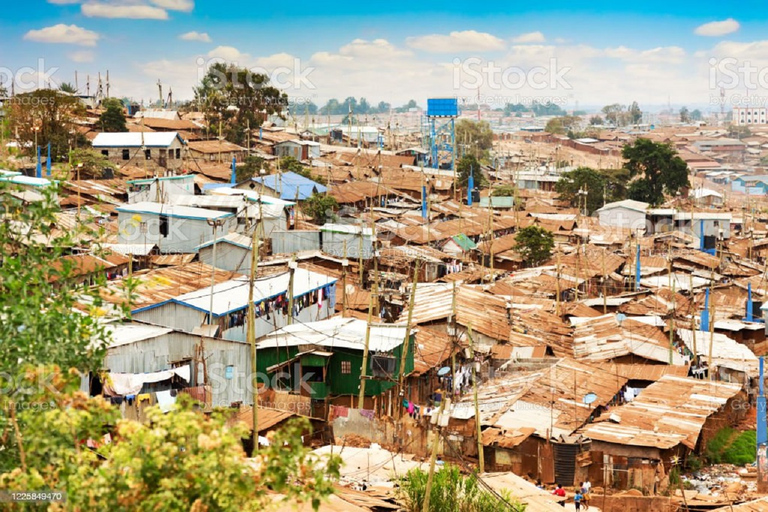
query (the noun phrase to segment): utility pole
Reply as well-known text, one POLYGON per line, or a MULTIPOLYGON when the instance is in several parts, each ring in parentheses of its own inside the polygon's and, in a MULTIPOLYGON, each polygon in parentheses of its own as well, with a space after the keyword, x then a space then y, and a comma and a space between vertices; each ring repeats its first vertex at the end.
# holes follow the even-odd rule
POLYGON ((289 279, 288 296, 289 304, 288 321, 288 325, 292 325, 294 318, 294 311, 293 313, 294 305, 294 279, 295 271, 298 265, 294 255, 289 263, 289 279))
POLYGON ((259 397, 257 367, 257 357, 255 327, 255 311, 254 296, 255 280, 258 263, 259 245, 258 226, 254 224, 252 233, 251 262, 249 273, 249 291, 248 314, 247 337, 250 344, 251 360, 251 374, 252 398, 253 402, 252 411, 252 417, 253 429, 252 434, 253 452, 258 451, 258 401, 259 397))
MULTIPOLYGON (((398 388, 401 397, 404 397, 404 389, 403 385, 404 381, 406 359, 409 348, 413 313, 418 277, 418 273, 421 260, 417 259, 415 261, 412 287, 410 297, 409 308, 403 346, 402 347, 400 363, 399 380, 399 384, 398 388)), ((402 407, 398 407, 397 410, 402 412, 402 407)), ((400 417, 402 413, 397 416, 400 417)))
POLYGON ((439 443, 441 425, 443 412, 447 406, 446 403, 450 402, 450 398, 444 397, 437 414, 437 419, 435 423, 435 429, 431 451, 430 461, 430 465, 423 504, 422 512, 429 512, 430 495, 433 482, 436 461, 437 451, 439 443))
POLYGON ((367 323, 366 327, 365 342, 362 364, 360 378, 359 392, 357 408, 359 409, 363 409, 365 390, 367 375, 366 376, 367 370, 369 354, 369 348, 374 297, 371 293, 369 299, 369 305, 367 323))
POLYGON ((480 418, 478 392, 478 369, 479 361, 475 350, 474 341, 472 333, 471 323, 468 327, 468 337, 471 345, 472 357, 472 371, 473 387, 476 429, 479 469, 479 473, 484 473, 484 454, 482 440, 481 423, 480 418))
POLYGON ((342 272, 342 317, 346 317, 347 313, 347 299, 346 284, 347 268, 349 264, 347 257, 347 242, 345 239, 343 242, 343 249, 342 272))
MULTIPOLYGON (((209 310, 209 324, 212 328, 214 324, 214 313, 213 309, 214 303, 214 290, 215 284, 216 262, 217 238, 217 228, 224 226, 224 221, 220 219, 207 219, 207 223, 212 226, 213 232, 213 249, 212 260, 210 301, 209 310)), ((203 368, 204 383, 207 384, 208 380, 207 364, 205 359, 204 344, 205 335, 201 339, 200 349, 203 368)), ((208 335, 213 336, 215 333, 215 329, 213 332, 209 332, 208 335)), ((155 186, 159 186, 158 182, 155 186)))

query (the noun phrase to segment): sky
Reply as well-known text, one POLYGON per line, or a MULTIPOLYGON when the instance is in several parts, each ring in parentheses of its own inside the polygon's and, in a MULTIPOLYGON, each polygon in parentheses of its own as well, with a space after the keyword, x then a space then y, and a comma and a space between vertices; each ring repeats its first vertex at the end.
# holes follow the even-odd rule
POLYGON ((88 76, 94 93, 98 74, 110 74, 111 95, 150 102, 159 99, 158 81, 178 99, 192 99, 194 87, 212 62, 228 62, 270 76, 272 84, 284 90, 294 101, 324 104, 329 98, 364 97, 371 103, 386 101, 398 107, 413 98, 422 106, 432 97, 458 97, 462 103, 482 102, 494 109, 508 103, 554 102, 568 109, 594 109, 606 104, 638 102, 645 110, 685 106, 711 112, 742 105, 768 106, 768 17, 762 4, 752 0, 734 4, 704 0, 624 2, 597 0, 582 3, 557 0, 524 3, 493 0, 482 2, 419 2, 395 0, 384 2, 267 2, 191 0, 32 0, 5 3, 0 26, 0 84, 14 80, 16 92, 74 81, 84 93, 88 76))

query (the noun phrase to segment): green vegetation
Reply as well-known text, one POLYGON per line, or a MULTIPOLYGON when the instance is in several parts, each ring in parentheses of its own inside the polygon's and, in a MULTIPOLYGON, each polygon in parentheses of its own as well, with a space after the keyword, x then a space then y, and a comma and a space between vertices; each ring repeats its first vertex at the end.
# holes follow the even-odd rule
POLYGON ((460 148, 462 155, 471 155, 475 157, 479 160, 488 160, 489 151, 492 147, 493 143, 493 134, 490 125, 487 121, 474 121, 466 119, 459 119, 455 125, 455 138, 457 147, 460 148))
POLYGON ((507 103, 504 108, 505 115, 516 114, 520 114, 526 112, 533 112, 535 116, 562 116, 566 115, 566 111, 562 109, 559 105, 550 102, 542 103, 535 101, 530 105, 525 105, 520 103, 516 104, 507 103))
POLYGON ((688 172, 687 164, 678 155, 674 147, 667 143, 657 143, 648 139, 640 138, 633 143, 625 145, 622 151, 622 155, 626 161, 624 166, 633 180, 630 184, 628 194, 630 199, 647 202, 653 205, 661 204, 664 200, 664 193, 673 196, 684 187, 689 187, 688 172))
MULTIPOLYGON (((307 420, 290 423, 271 438, 271 446, 261 449, 253 461, 246 460, 241 441, 248 433, 242 424, 229 426, 224 411, 205 415, 188 399, 181 395, 174 410, 166 414, 156 407, 147 409, 148 423, 120 418, 120 411, 101 397, 90 397, 78 391, 82 375, 101 370, 110 335, 98 318, 105 314, 100 296, 105 280, 96 273, 97 287, 77 283, 72 261, 62 258, 74 248, 92 245, 105 234, 77 226, 63 231, 55 230, 60 212, 54 187, 42 190, 45 200, 24 205, 13 196, 9 185, 0 183, 0 207, 6 211, 10 222, 0 223, 0 331, 0 454, 0 489, 53 490, 67 492, 66 509, 110 512, 127 510, 218 511, 264 510, 281 494, 286 504, 309 503, 316 510, 339 474, 339 457, 317 458, 302 444, 302 437, 311 429, 307 420), (111 435, 111 443, 104 442, 105 434, 111 435), (86 445, 87 440, 98 444, 96 448, 86 445)), ((122 314, 129 316, 135 281, 123 279, 126 302, 122 314)), ((5 510, 29 510, 23 505, 5 510)))
POLYGON ((239 184, 250 179, 255 176, 258 177, 261 169, 265 169, 265 172, 269 172, 269 166, 265 159, 257 156, 247 156, 242 164, 236 166, 236 179, 239 184))
POLYGON ((463 188, 467 187, 470 174, 472 174, 475 188, 480 189, 487 187, 489 184, 487 179, 482 172, 480 162, 475 156, 470 154, 462 156, 457 163, 458 185, 463 188))
POLYGON ((109 98, 102 101, 102 106, 105 110, 101 115, 99 119, 99 125, 102 132, 123 132, 127 131, 126 124, 126 118, 125 116, 122 102, 116 98, 109 98))
POLYGON ((335 214, 339 207, 338 203, 335 198, 329 195, 315 193, 302 204, 302 209, 304 213, 313 218, 316 224, 322 225, 336 217, 335 214))
POLYGON ((539 265, 551 257, 554 246, 554 238, 553 233, 536 225, 532 225, 518 231, 514 248, 522 257, 525 264, 534 267, 539 265))
POLYGON ((712 440, 707 443, 705 456, 708 461, 713 464, 725 463, 737 465, 742 465, 753 463, 756 457, 756 432, 751 430, 747 431, 739 432, 727 427, 718 431, 712 440))
POLYGON ((105 170, 110 169, 114 170, 117 167, 107 157, 93 150, 87 149, 75 149, 70 154, 70 161, 74 170, 72 179, 78 179, 82 180, 91 179, 99 179, 103 178, 105 170), (82 167, 77 170, 78 165, 82 167))
POLYGON ((580 117, 565 115, 567 116, 557 117, 548 121, 545 127, 545 131, 552 134, 565 134, 568 132, 573 130, 581 121, 580 117))
MULTIPOLYGON (((517 501, 507 492, 502 492, 501 499, 481 487, 475 475, 464 476, 456 466, 449 465, 441 468, 435 472, 430 492, 429 511, 440 512, 448 511, 465 512, 522 512, 526 511, 526 506, 517 501)), ((400 480, 399 497, 407 512, 422 512, 425 498, 428 475, 426 471, 416 468, 411 470, 400 480)))
POLYGON ((495 187, 491 191, 491 196, 500 197, 511 197, 515 196, 516 192, 515 186, 511 185, 500 185, 495 187))
MULTIPOLYGON (((561 176, 560 180, 556 183, 555 188, 561 199, 569 202, 574 207, 579 207, 579 190, 587 190, 586 208, 589 215, 606 203, 622 200, 626 197, 626 189, 629 173, 625 170, 596 170, 585 167, 580 167, 561 176)), ((583 198, 581 204, 583 208, 583 198)))
POLYGON ((637 102, 635 100, 631 105, 627 106, 619 104, 614 104, 603 106, 602 113, 604 114, 606 121, 617 127, 625 126, 629 124, 638 124, 642 119, 642 112, 637 102))

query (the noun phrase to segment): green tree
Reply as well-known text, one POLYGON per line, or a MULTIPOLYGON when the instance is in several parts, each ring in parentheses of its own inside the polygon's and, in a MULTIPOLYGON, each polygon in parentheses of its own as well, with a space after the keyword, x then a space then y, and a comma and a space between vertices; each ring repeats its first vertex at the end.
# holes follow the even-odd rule
POLYGON ((688 108, 684 106, 680 109, 679 113, 680 121, 683 123, 689 123, 691 120, 690 114, 688 108))
POLYGON ((693 121, 701 121, 703 117, 701 111, 698 109, 694 109, 690 114, 690 119, 693 121))
POLYGON ((470 174, 472 174, 475 188, 481 189, 488 186, 488 181, 481 169, 481 165, 479 161, 475 156, 470 154, 462 156, 458 161, 456 165, 458 180, 458 185, 463 188, 467 187, 470 174))
POLYGON ((628 109, 629 121, 633 124, 638 124, 642 119, 642 112, 637 102, 635 100, 628 109))
POLYGON ((492 148, 493 142, 493 134, 490 125, 487 121, 474 121, 466 119, 461 119, 455 123, 455 134, 456 144, 463 149, 462 155, 470 154, 481 160, 486 159, 488 155, 488 151, 492 148))
POLYGON ((324 185, 327 184, 327 179, 322 176, 313 174, 310 169, 304 166, 302 163, 291 156, 286 156, 279 159, 279 168, 281 172, 291 171, 313 181, 324 185))
POLYGON ((501 185, 493 187, 491 191, 491 196, 504 197, 514 197, 516 194, 516 190, 514 185, 501 185))
POLYGON ((589 120, 590 125, 594 126, 602 124, 603 121, 601 117, 597 115, 593 115, 589 120))
POLYGON ((85 109, 77 98, 53 89, 39 89, 28 93, 17 94, 14 99, 7 108, 7 113, 12 131, 15 135, 17 141, 26 154, 32 156, 36 151, 34 144, 36 139, 40 148, 45 148, 49 142, 52 147, 52 157, 54 161, 60 161, 66 158, 71 148, 87 146, 87 141, 83 135, 76 130, 75 120, 85 115, 85 109))
POLYGON ((120 418, 119 410, 100 397, 90 398, 59 384, 62 379, 54 371, 49 379, 42 370, 35 380, 43 379, 52 383, 30 399, 32 407, 23 409, 18 418, 22 429, 18 438, 25 456, 20 466, 0 476, 0 489, 53 489, 67 492, 67 509, 110 512, 115 510, 218 511, 262 510, 280 494, 284 503, 308 503, 317 509, 325 497, 332 493, 333 480, 337 478, 340 462, 338 456, 323 458, 314 455, 302 445, 302 435, 311 429, 308 419, 294 421, 272 435, 270 445, 261 449, 252 464, 247 460, 241 440, 249 434, 244 424, 227 425, 227 416, 219 410, 208 416, 196 409, 191 398, 181 395, 173 410, 166 414, 157 406, 147 409, 148 424, 120 418), (92 451, 80 445, 90 438, 102 445, 92 451), (107 432, 114 436, 114 443, 100 443, 107 432))
POLYGON ((194 90, 195 100, 200 110, 204 112, 210 128, 217 136, 221 128, 221 135, 228 141, 244 145, 248 136, 247 129, 256 129, 271 115, 278 115, 283 118, 283 110, 288 104, 287 95, 269 84, 269 75, 254 73, 245 67, 239 68, 233 65, 218 62, 211 65, 199 84, 194 90))
POLYGON ((614 126, 618 127, 623 126, 625 109, 623 105, 617 103, 615 104, 607 105, 602 108, 602 112, 608 122, 612 123, 614 126))
POLYGON ((574 116, 567 116, 558 117, 550 119, 545 127, 546 132, 554 134, 565 134, 569 131, 573 130, 581 121, 581 118, 574 116))
POLYGON ((312 218, 317 225, 322 225, 331 220, 335 219, 335 213, 339 207, 338 202, 332 196, 324 194, 315 193, 302 203, 302 209, 304 213, 312 218))
POLYGON ((60 84, 59 89, 60 91, 71 94, 77 94, 77 90, 73 84, 66 82, 64 82, 60 84))
POLYGON ((252 155, 251 156, 247 156, 242 164, 236 166, 236 179, 239 184, 250 179, 255 176, 258 177, 262 168, 267 172, 269 171, 269 166, 266 162, 266 160, 258 156, 252 155))
POLYGON ((539 265, 550 258, 554 247, 554 237, 553 233, 536 225, 532 225, 518 231, 514 248, 522 257, 525 264, 534 267, 539 265))
POLYGON ((114 171, 117 167, 107 157, 93 150, 87 149, 75 149, 70 154, 70 160, 74 169, 72 179, 78 179, 82 180, 89 179, 102 179, 106 170, 110 169, 114 171))
POLYGON ((606 178, 598 171, 585 167, 580 167, 572 171, 563 174, 556 184, 555 189, 561 199, 567 201, 574 207, 581 207, 584 200, 579 193, 580 190, 586 190, 586 208, 589 215, 603 205, 604 200, 603 196, 606 184, 606 178))
POLYGON ((122 102, 116 98, 108 98, 102 102, 102 107, 104 110, 100 116, 99 121, 99 125, 103 132, 125 132, 127 131, 125 115, 122 102))
POLYGON ((728 133, 729 137, 741 139, 741 138, 750 137, 752 133, 748 126, 738 126, 732 124, 728 126, 728 133))
POLYGON ((622 151, 622 155, 625 160, 624 166, 629 172, 630 177, 634 180, 629 186, 629 195, 631 199, 647 202, 653 205, 658 205, 664 201, 664 194, 673 195, 689 185, 687 164, 680 158, 672 145, 667 143, 657 143, 648 139, 640 138, 633 143, 625 145, 622 151))

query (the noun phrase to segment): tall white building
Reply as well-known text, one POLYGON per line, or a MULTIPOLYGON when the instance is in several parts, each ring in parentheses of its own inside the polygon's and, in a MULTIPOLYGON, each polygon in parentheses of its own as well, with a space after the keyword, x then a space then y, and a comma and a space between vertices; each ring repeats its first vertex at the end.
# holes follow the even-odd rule
POLYGON ((733 107, 733 123, 736 125, 745 125, 768 124, 768 116, 766 107, 733 107))

